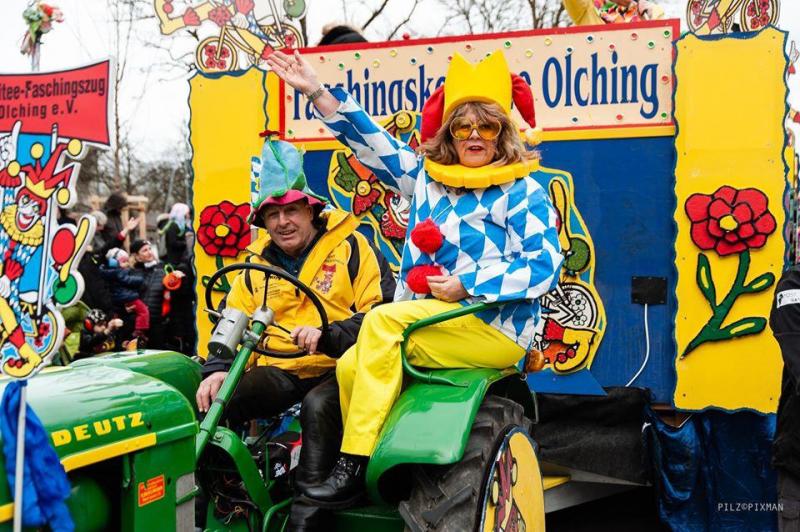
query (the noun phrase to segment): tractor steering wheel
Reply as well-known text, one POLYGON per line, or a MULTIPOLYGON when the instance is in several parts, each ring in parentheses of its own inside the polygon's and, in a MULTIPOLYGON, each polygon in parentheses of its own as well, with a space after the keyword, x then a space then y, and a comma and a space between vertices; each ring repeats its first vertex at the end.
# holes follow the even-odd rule
MULTIPOLYGON (((205 300, 207 309, 213 312, 213 315, 218 315, 218 310, 214 306, 212 299, 213 288, 219 278, 233 271, 244 270, 255 270, 264 274, 265 283, 262 307, 267 307, 268 288, 270 278, 274 276, 288 281, 310 299, 320 316, 322 334, 326 335, 329 331, 329 325, 326 311, 316 294, 306 285, 295 277, 283 271, 260 264, 246 263, 236 263, 224 267, 213 274, 209 279, 206 285, 205 300)), ((301 357, 309 354, 305 349, 292 352, 281 352, 255 347, 254 351, 260 354, 272 357, 288 359, 301 357)), ((269 325, 278 328, 288 334, 292 333, 276 322, 269 325)))

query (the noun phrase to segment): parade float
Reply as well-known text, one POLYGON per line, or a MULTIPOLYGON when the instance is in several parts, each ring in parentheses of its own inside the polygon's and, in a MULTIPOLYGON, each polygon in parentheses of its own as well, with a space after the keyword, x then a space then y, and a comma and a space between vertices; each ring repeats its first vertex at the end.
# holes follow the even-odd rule
MULTIPOLYGON (((663 520, 705 527, 719 526, 711 507, 724 500, 770 500, 769 443, 779 390, 781 354, 766 325, 774 282, 787 261, 790 221, 787 191, 794 188, 797 166, 786 132, 787 35, 769 25, 751 33, 681 36, 676 19, 597 27, 593 26, 303 49, 325 80, 348 90, 388 131, 413 147, 419 143, 421 106, 441 82, 455 51, 475 62, 498 49, 532 88, 541 144, 541 180, 558 212, 559 239, 566 259, 558 286, 540 300, 545 316, 532 348, 544 356, 544 369, 521 379, 515 369, 423 371, 405 364, 410 384, 395 407, 368 472, 369 505, 336 514, 339 529, 403 530, 449 529, 439 517, 464 494, 421 483, 431 469, 450 471, 477 462, 481 482, 468 488, 479 495, 468 511, 478 514, 481 530, 543 530, 544 514, 644 484, 656 486, 663 520), (493 426, 491 442, 470 435, 474 421, 493 426), (490 448, 493 456, 475 461, 475 452, 490 448), (736 475, 736 484, 715 481, 722 475, 736 475), (679 489, 691 497, 669 497, 679 489)), ((267 437, 247 441, 219 424, 219 405, 201 422, 195 417, 194 392, 200 379, 199 366, 176 352, 118 353, 39 373, 29 381, 27 401, 39 416, 73 488, 66 505, 79 530, 193 529, 195 499, 204 496, 206 528, 281 530, 290 501, 267 437)), ((199 71, 190 81, 190 128, 193 151, 197 286, 199 343, 234 358, 234 368, 220 396, 229 397, 270 315, 241 316, 216 312, 249 240, 250 164, 263 142, 257 133, 269 128, 303 149, 309 187, 362 218, 362 232, 397 266, 411 206, 381 183, 315 121, 306 98, 257 66, 264 49, 285 47, 295 33, 273 22, 259 24, 246 2, 176 14, 170 2, 155 2, 165 35, 212 20, 222 33, 198 48, 199 71), (238 14, 251 22, 249 35, 227 26, 238 14)), ((59 105, 29 91, 32 75, 0 79, 0 130, 8 147, 0 164, 9 207, 21 208, 24 186, 46 202, 68 204, 70 187, 62 173, 81 152, 72 140, 102 145, 108 138, 68 127, 70 117, 55 112, 78 96, 59 105)), ((15 312, 4 312, 3 369, 11 377, 24 377, 28 348, 47 360, 48 332, 59 328, 58 309, 80 293, 80 280, 70 269, 91 227, 60 237, 70 254, 55 245, 61 230, 48 218, 38 273, 43 301, 27 301, 15 283, 4 302, 15 312), (25 353, 10 335, 16 322, 24 330, 25 353)), ((15 497, 0 481, 0 521, 10 527, 15 497)), ((20 230, 4 224, 0 242, 7 249, 20 230)), ((748 522, 769 530, 768 512, 748 522)), ((297 289, 313 300, 313 294, 297 279, 297 289)))

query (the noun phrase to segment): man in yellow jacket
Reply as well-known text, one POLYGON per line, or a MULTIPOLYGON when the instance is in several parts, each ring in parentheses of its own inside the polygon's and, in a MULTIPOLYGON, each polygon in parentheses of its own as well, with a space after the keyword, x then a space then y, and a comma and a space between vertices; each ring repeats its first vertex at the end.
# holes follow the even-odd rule
MULTIPOLYGON (((281 268, 311 288, 319 298, 328 316, 330 326, 328 334, 321 333, 319 315, 308 298, 299 297, 294 286, 281 279, 271 278, 268 286, 267 303, 275 313, 275 321, 288 331, 270 327, 261 347, 276 351, 307 350, 308 355, 293 360, 255 355, 225 411, 225 416, 232 425, 240 425, 252 419, 276 416, 298 402, 302 402, 300 419, 304 437, 294 481, 299 491, 324 479, 336 459, 341 438, 342 424, 335 373, 336 359, 355 343, 364 314, 375 305, 391 301, 395 287, 394 277, 386 260, 357 229, 360 222, 353 214, 338 210, 323 211, 326 201, 309 190, 302 172, 302 161, 294 147, 285 142, 268 140, 253 176, 260 194, 254 200, 250 224, 266 229, 267 234, 256 240, 248 249, 246 261, 281 268), (280 163, 277 167, 269 167, 274 160, 280 163)), ((234 279, 224 304, 251 314, 262 303, 265 287, 265 276, 247 269, 234 279)), ((197 405, 202 412, 208 410, 227 374, 229 363, 211 356, 203 368, 204 379, 197 392, 197 405)), ((292 504, 290 530, 319 530, 323 516, 320 510, 300 500, 292 504)))

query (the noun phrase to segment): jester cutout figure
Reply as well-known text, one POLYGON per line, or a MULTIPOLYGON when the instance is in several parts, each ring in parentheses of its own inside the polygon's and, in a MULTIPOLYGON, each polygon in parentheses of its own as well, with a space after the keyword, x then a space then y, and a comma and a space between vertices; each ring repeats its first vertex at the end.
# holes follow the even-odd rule
POLYGON ((67 155, 77 159, 84 147, 79 140, 60 141, 54 131, 50 144, 49 157, 42 141, 30 144, 29 153, 22 157, 17 152, 21 124, 17 123, 12 133, 0 139, 3 148, 0 161, 0 184, 2 203, 0 214, 0 347, 3 373, 14 378, 29 378, 59 346, 64 328, 63 321, 55 305, 68 305, 75 301, 82 291, 82 279, 73 270, 94 230, 90 217, 81 218, 77 228, 56 225, 57 207, 65 207, 74 202, 74 183, 79 167, 78 163, 64 164, 67 155), (29 161, 21 165, 17 158, 29 161))

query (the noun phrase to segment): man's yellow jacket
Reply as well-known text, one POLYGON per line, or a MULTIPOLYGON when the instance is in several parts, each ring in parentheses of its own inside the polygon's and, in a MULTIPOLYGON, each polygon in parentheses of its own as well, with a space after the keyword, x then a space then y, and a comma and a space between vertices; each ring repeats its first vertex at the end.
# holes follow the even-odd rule
MULTIPOLYGON (((276 366, 302 378, 317 377, 334 366, 338 357, 355 342, 364 314, 375 305, 392 301, 395 287, 394 277, 386 260, 357 229, 360 221, 353 215, 340 210, 332 210, 321 215, 326 223, 325 231, 308 253, 296 276, 318 296, 327 314, 330 325, 330 332, 321 338, 317 353, 294 359, 283 359, 254 354, 251 364, 276 366)), ((321 326, 321 320, 312 302, 287 281, 271 277, 268 285, 267 304, 275 313, 275 322, 290 331, 300 325, 321 326)), ((234 280, 226 297, 226 305, 251 314, 262 303, 265 286, 264 274, 249 270, 240 272, 234 280)), ((280 268, 275 258, 276 246, 268 235, 263 235, 248 247, 246 261, 280 268)), ((287 333, 275 327, 269 327, 262 346, 277 351, 294 351, 298 349, 287 333)), ((227 369, 229 362, 210 357, 203 369, 204 374, 227 369)))

